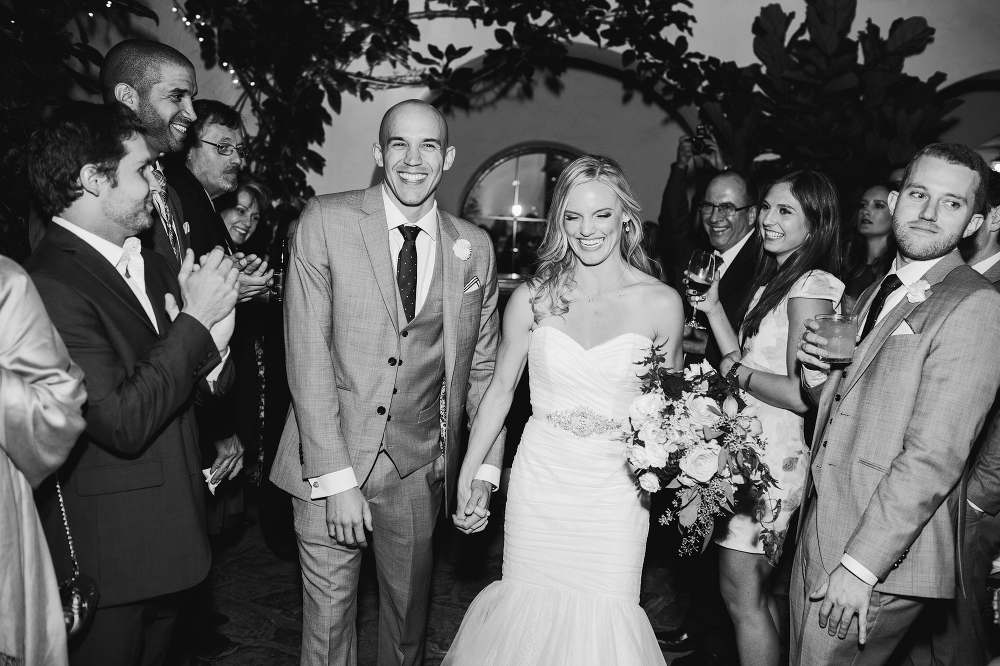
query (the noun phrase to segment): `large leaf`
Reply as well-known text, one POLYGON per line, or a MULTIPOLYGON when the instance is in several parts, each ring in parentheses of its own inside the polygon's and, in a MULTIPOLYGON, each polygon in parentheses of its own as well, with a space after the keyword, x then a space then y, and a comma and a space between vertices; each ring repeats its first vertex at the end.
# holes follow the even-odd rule
POLYGON ((760 14, 753 22, 752 29, 754 36, 753 45, 754 53, 764 66, 769 76, 776 81, 780 81, 786 65, 787 54, 785 40, 788 28, 795 15, 793 11, 786 15, 779 4, 771 4, 762 8, 760 14))
POLYGON ((921 17, 911 17, 906 19, 897 19, 891 26, 886 43, 886 50, 890 53, 900 56, 911 56, 921 53, 931 41, 936 30, 929 27, 925 18, 921 17))

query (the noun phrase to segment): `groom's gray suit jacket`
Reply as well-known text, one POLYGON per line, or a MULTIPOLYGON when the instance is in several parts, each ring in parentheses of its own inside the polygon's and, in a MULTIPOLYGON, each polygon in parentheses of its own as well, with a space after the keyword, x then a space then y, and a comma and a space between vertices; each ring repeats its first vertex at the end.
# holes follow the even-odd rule
MULTIPOLYGON (((292 404, 271 475, 272 482, 295 496, 308 501, 311 491, 307 480, 353 466, 359 484, 363 484, 383 444, 403 477, 445 452, 446 499, 453 493, 459 467, 460 431, 463 407, 472 421, 492 376, 498 339, 497 286, 494 249, 487 233, 467 222, 440 211, 435 274, 429 299, 409 327, 401 314, 380 184, 367 189, 316 197, 308 203, 293 241, 286 287, 286 358, 292 404), (438 444, 441 367, 446 391, 445 437, 440 448, 438 444), (433 315, 440 318, 439 337, 430 326, 417 336, 414 326, 433 315), (471 256, 461 258, 463 240, 471 247, 471 256)), ((503 452, 502 433, 484 461, 500 468, 503 452)))

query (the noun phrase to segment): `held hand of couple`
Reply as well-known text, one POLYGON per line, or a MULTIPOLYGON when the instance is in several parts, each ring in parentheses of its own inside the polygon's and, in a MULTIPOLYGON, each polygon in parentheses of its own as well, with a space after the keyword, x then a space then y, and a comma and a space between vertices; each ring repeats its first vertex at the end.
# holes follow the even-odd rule
POLYGON ((457 511, 452 517, 454 523, 459 530, 466 534, 470 534, 482 531, 487 526, 490 513, 488 509, 492 488, 488 482, 477 479, 468 484, 459 481, 457 495, 457 511))
POLYGON ((819 626, 828 629, 829 636, 838 636, 841 640, 846 638, 855 615, 858 617, 858 640, 861 645, 865 644, 871 621, 875 618, 869 617, 871 595, 873 588, 849 571, 842 565, 838 565, 827 581, 823 582, 820 587, 812 592, 809 597, 812 602, 821 602, 818 618, 819 626))
POLYGON ((329 535, 339 544, 343 546, 364 548, 368 546, 365 530, 372 531, 372 514, 368 503, 358 486, 326 498, 326 518, 329 535))

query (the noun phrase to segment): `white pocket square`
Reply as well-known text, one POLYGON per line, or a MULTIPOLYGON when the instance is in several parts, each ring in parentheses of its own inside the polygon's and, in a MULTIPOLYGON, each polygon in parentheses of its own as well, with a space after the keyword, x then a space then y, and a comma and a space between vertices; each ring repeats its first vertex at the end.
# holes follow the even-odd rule
POLYGON ((902 335, 912 335, 913 331, 907 322, 905 320, 889 335, 893 336, 902 335))
POLYGON ((481 288, 478 276, 475 276, 465 287, 463 293, 468 293, 472 292, 481 288))

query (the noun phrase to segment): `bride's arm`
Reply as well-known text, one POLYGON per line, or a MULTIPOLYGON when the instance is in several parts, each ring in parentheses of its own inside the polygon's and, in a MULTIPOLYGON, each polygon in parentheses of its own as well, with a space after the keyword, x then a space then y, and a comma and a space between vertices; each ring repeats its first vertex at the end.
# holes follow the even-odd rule
POLYGON ((512 402, 513 396, 525 366, 533 318, 528 285, 525 283, 516 288, 507 303, 503 319, 501 340, 491 382, 484 395, 475 419, 472 424, 468 448, 460 470, 458 481, 458 506, 460 511, 468 501, 473 478, 500 432, 512 402))
POLYGON ((664 288, 658 288, 658 303, 645 303, 647 311, 654 314, 655 318, 653 325, 655 333, 653 339, 655 345, 666 343, 663 354, 672 369, 678 371, 683 369, 683 345, 684 313, 682 300, 677 291, 664 284, 664 288))

